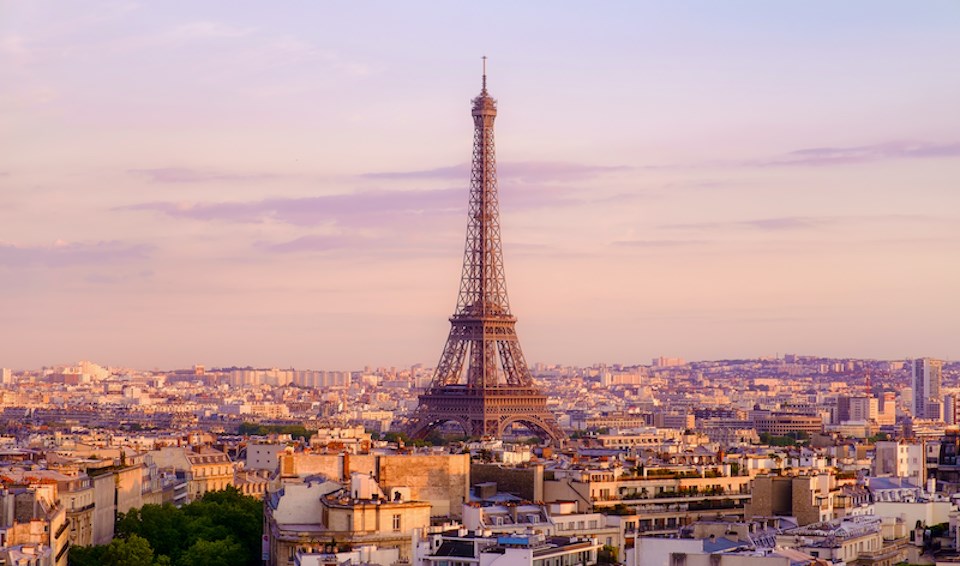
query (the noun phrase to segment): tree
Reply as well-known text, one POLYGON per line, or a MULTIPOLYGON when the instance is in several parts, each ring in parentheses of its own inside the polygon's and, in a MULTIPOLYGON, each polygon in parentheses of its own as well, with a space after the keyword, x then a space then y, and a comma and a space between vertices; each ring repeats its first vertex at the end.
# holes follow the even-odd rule
POLYGON ((135 534, 147 539, 156 553, 174 558, 179 554, 183 547, 186 535, 185 520, 182 510, 168 503, 163 505, 145 505, 139 509, 134 509, 125 514, 120 514, 117 521, 116 528, 117 536, 123 537, 135 534))
MULTIPOLYGON (((263 503, 244 494, 230 485, 225 490, 207 492, 203 498, 179 509, 169 505, 147 505, 119 516, 116 527, 117 536, 122 539, 142 538, 147 541, 157 556, 156 566, 180 566, 186 560, 190 564, 199 564, 202 557, 218 552, 226 552, 232 566, 260 566, 260 540, 263 521, 263 503)), ((76 566, 92 566, 107 563, 100 560, 107 546, 76 550, 76 561, 72 550, 70 560, 76 566)), ((205 558, 203 566, 211 566, 216 563, 205 558)))
POLYGON ((220 540, 231 538, 238 542, 245 551, 248 560, 235 561, 231 564, 247 564, 254 566, 260 564, 260 540, 263 522, 263 503, 253 498, 244 495, 232 485, 223 490, 206 493, 202 499, 184 508, 185 514, 195 518, 190 527, 206 535, 198 536, 195 540, 204 539, 210 541, 220 540), (209 521, 212 525, 208 524, 206 529, 201 528, 201 519, 209 521))
POLYGON ((271 434, 288 434, 293 438, 308 438, 312 436, 312 432, 301 425, 266 425, 248 422, 243 422, 238 428, 238 434, 243 435, 252 435, 263 436, 271 434))
POLYGON ((383 439, 389 442, 393 443, 397 443, 401 441, 405 444, 409 444, 410 440, 409 436, 402 432, 390 431, 383 434, 383 439))
POLYGON ((102 566, 148 566, 154 563, 154 552, 147 540, 137 535, 132 535, 125 539, 115 538, 105 549, 102 556, 102 566))
POLYGON ((176 566, 234 566, 240 564, 249 563, 243 547, 232 537, 215 541, 199 540, 184 552, 176 566))
POLYGON ((618 548, 610 545, 604 545, 598 552, 597 560, 599 564, 618 564, 618 548))
POLYGON ((93 546, 89 547, 77 546, 71 547, 69 551, 69 562, 70 566, 101 566, 103 563, 103 555, 107 547, 105 544, 101 546, 93 546))

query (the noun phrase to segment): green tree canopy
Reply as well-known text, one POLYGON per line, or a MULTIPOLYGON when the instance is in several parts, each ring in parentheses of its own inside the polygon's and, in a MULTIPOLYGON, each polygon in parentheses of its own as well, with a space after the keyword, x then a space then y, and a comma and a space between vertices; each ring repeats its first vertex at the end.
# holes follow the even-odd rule
POLYGON ((247 564, 246 549, 232 537, 213 541, 199 540, 184 552, 176 566, 234 566, 238 564, 247 564))
POLYGON ((263 436, 271 434, 288 434, 294 439, 303 437, 309 439, 313 434, 313 432, 300 425, 266 425, 248 422, 243 422, 238 428, 238 434, 243 435, 254 435, 263 436))
POLYGON ((103 566, 142 566, 154 564, 154 552, 147 540, 137 535, 132 535, 125 539, 115 539, 107 546, 101 558, 103 566))
POLYGON ((136 550, 142 551, 142 540, 150 551, 151 560, 136 564, 162 566, 190 566, 194 565, 215 566, 220 563, 211 557, 215 555, 226 557, 230 566, 260 566, 260 541, 263 519, 262 502, 242 494, 232 486, 224 490, 205 493, 203 498, 181 508, 170 505, 147 505, 119 516, 116 525, 116 540, 106 546, 71 549, 70 562, 73 566, 114 565, 106 560, 115 556, 121 557, 136 550))
POLYGON ((103 563, 103 555, 108 545, 92 546, 90 547, 76 546, 70 548, 68 557, 70 566, 101 566, 103 563))

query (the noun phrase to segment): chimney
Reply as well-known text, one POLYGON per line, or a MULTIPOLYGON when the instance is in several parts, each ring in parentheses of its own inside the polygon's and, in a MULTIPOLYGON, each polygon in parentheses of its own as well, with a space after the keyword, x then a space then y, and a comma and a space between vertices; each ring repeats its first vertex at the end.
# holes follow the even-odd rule
POLYGON ((350 454, 345 451, 342 455, 342 465, 343 469, 342 476, 342 481, 346 482, 350 480, 351 476, 350 467, 350 454))

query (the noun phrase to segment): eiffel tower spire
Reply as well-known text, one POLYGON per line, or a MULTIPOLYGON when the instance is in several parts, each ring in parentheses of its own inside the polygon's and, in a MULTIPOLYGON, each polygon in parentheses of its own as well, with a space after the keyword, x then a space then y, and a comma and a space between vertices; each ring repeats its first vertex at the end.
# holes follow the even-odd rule
POLYGON ((420 403, 408 429, 414 437, 423 437, 433 428, 447 421, 458 422, 469 437, 500 437, 507 427, 515 422, 525 425, 541 437, 560 442, 565 437, 546 407, 546 398, 535 386, 523 356, 515 328, 516 319, 510 312, 502 256, 494 134, 494 121, 497 115, 497 102, 486 90, 486 60, 485 56, 481 93, 471 102, 474 127, 473 154, 466 240, 461 280, 456 310, 450 319, 451 330, 428 392, 420 396, 420 403))

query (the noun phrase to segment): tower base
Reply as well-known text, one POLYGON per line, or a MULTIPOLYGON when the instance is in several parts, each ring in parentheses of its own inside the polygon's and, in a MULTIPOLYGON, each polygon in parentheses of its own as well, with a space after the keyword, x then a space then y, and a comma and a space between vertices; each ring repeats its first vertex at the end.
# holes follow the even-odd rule
POLYGON ((433 429, 447 422, 454 422, 460 425, 468 437, 475 438, 491 437, 500 438, 510 425, 518 423, 528 427, 536 436, 559 445, 565 437, 552 414, 546 407, 546 397, 534 388, 501 387, 477 389, 461 385, 448 385, 428 391, 419 397, 419 406, 406 431, 413 439, 422 439, 433 429))

